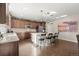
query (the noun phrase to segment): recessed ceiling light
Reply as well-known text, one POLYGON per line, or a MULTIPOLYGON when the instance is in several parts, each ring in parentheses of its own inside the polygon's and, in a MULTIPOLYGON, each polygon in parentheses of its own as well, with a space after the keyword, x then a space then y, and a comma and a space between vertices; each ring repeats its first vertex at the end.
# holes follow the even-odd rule
POLYGON ((29 9, 27 8, 23 8, 24 11, 29 9))
POLYGON ((53 11, 51 12, 49 13, 51 14, 55 14, 57 12, 53 11))
POLYGON ((47 13, 50 15, 48 16, 52 16, 57 13, 54 11, 52 12, 47 13))
POLYGON ((69 16, 67 15, 63 15, 59 17, 55 17, 57 20, 59 18, 69 16))
POLYGON ((61 17, 55 17, 57 19, 61 17))
POLYGON ((68 15, 61 15, 63 16, 59 16, 62 17, 66 17, 68 15))

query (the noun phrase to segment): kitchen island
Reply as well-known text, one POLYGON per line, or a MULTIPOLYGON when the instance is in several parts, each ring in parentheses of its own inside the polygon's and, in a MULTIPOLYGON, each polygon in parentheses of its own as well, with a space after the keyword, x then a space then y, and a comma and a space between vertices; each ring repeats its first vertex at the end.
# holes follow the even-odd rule
POLYGON ((38 33, 31 33, 31 39, 33 43, 33 44, 41 46, 43 46, 45 42, 46 38, 46 33, 40 32, 36 32, 38 33), (39 43, 41 42, 40 39, 44 39, 44 41, 41 41, 44 43, 39 43))

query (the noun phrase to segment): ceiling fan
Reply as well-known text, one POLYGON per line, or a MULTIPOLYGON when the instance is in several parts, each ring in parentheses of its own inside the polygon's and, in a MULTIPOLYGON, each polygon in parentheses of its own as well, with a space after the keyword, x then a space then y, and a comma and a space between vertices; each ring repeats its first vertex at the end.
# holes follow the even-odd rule
POLYGON ((51 23, 53 22, 47 19, 48 17, 50 20, 50 17, 52 17, 55 15, 53 14, 57 12, 53 12, 42 10, 41 11, 41 17, 42 17, 41 21, 46 21, 47 23, 51 23), (45 17, 45 18, 44 19, 44 17, 45 17))

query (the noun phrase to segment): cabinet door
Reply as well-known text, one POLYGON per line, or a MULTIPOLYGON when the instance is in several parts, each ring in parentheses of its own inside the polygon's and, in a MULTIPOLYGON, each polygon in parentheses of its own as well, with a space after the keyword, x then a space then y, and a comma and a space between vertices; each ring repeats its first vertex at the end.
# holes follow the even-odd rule
POLYGON ((0 23, 3 23, 1 24, 6 23, 6 4, 4 3, 0 3, 0 23))
POLYGON ((19 46, 18 48, 18 42, 12 42, 10 43, 6 43, 0 44, 0 56, 17 56, 18 54, 19 48, 18 50, 19 46))

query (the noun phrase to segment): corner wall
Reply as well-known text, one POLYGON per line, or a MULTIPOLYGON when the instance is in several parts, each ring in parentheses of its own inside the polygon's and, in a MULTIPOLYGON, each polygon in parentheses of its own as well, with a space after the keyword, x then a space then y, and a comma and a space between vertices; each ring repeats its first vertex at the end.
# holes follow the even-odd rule
MULTIPOLYGON (((53 30, 51 30, 52 32, 53 33, 58 32, 58 24, 63 21, 67 21, 76 20, 78 21, 78 32, 60 32, 59 35, 59 39, 68 41, 75 42, 77 43, 77 39, 76 36, 79 32, 79 16, 72 16, 70 17, 69 17, 62 19, 54 21, 53 20, 53 24, 52 25, 48 25, 51 27, 49 28, 48 26, 48 28, 53 30)), ((47 32, 50 32, 50 30, 48 31, 47 29, 47 32)), ((47 24, 48 24, 48 23, 47 22, 47 24)))

